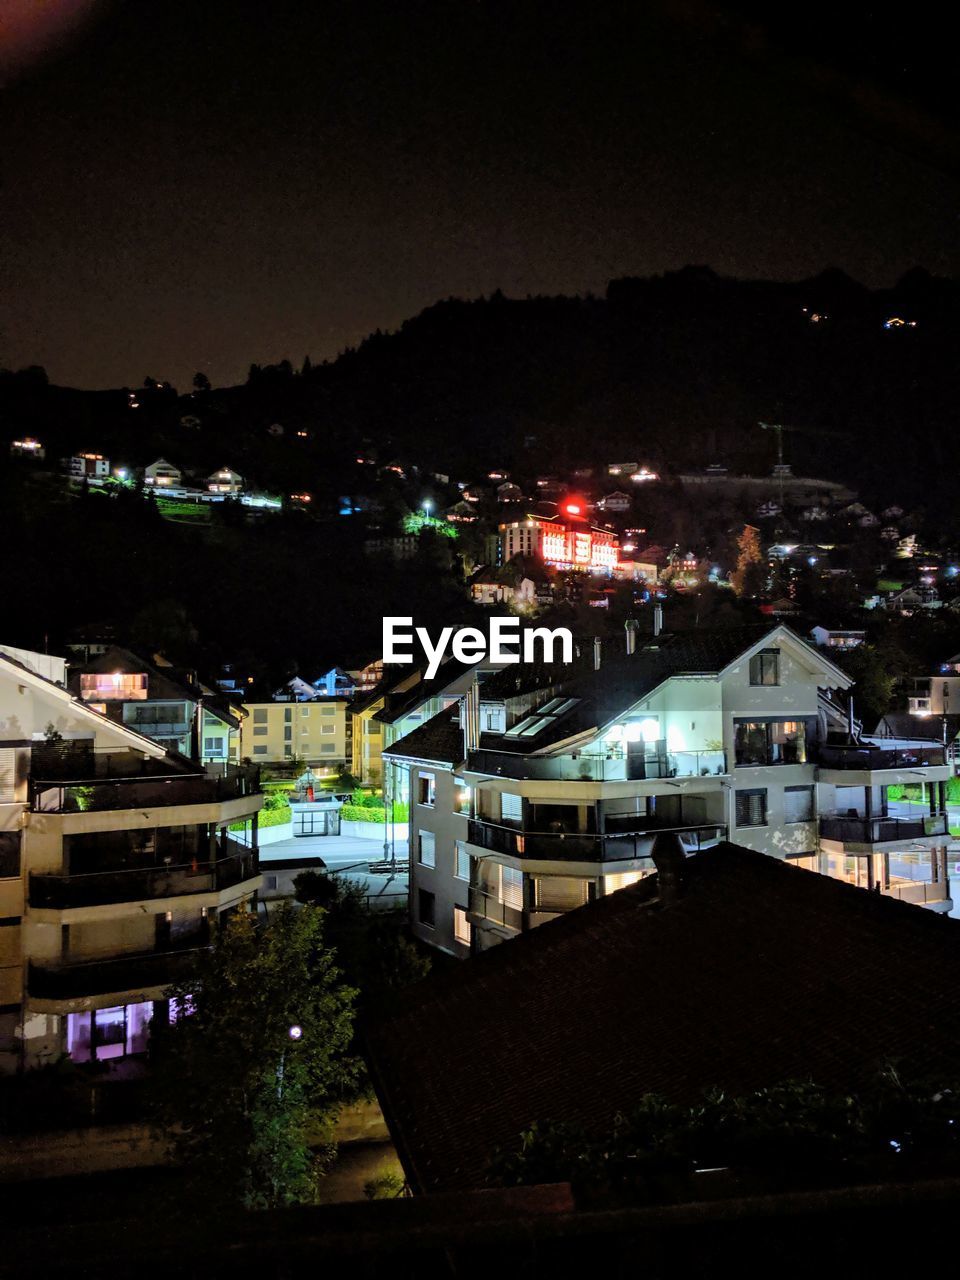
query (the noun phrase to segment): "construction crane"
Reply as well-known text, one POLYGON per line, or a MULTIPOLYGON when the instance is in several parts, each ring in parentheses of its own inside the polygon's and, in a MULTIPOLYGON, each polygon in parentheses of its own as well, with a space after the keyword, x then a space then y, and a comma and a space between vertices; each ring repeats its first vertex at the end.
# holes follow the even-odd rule
POLYGON ((784 481, 785 477, 783 451, 783 432, 807 435, 823 435, 838 438, 844 436, 848 433, 814 428, 799 427, 778 423, 758 422, 759 429, 776 432, 777 440, 777 464, 776 473, 779 480, 779 493, 781 513, 784 506, 784 481))

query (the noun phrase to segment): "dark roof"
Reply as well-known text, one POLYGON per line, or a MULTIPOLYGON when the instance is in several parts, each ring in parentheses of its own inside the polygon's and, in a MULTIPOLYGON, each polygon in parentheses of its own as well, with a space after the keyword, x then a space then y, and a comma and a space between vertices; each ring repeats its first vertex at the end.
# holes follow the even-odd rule
POLYGON ((903 712, 888 712, 880 720, 873 735, 881 739, 885 737, 919 739, 929 739, 935 742, 943 742, 943 727, 946 723, 946 742, 952 742, 960 733, 960 714, 933 715, 921 716, 903 712))
POLYGON ((373 719, 386 724, 392 724, 430 699, 444 690, 472 667, 475 663, 468 664, 449 657, 442 665, 434 679, 420 679, 409 689, 386 693, 384 707, 373 715, 373 719))
POLYGON ((240 722, 235 711, 228 710, 229 700, 222 692, 217 693, 198 683, 192 671, 147 658, 120 646, 111 645, 105 652, 84 663, 70 663, 68 670, 68 689, 76 696, 80 696, 80 676, 84 674, 101 674, 119 671, 129 674, 147 674, 150 682, 150 700, 184 700, 196 703, 202 696, 205 709, 231 727, 238 727, 240 722))
POLYGON ((657 897, 659 876, 652 876, 494 948, 401 992, 391 1010, 366 1027, 368 1055, 378 1094, 400 1156, 415 1187, 428 1191, 480 1186, 494 1148, 512 1146, 531 1121, 552 1119, 600 1126, 650 1091, 684 1102, 713 1086, 744 1092, 791 1078, 811 1078, 828 1087, 852 1087, 883 1062, 895 1060, 909 1070, 955 1075, 960 1067, 960 1013, 955 976, 960 950, 960 922, 726 843, 685 861, 681 896, 666 904, 657 897))
POLYGON ((459 707, 444 709, 394 743, 383 749, 383 755, 394 757, 408 757, 441 763, 447 763, 453 766, 460 764, 465 758, 464 739, 459 720, 459 707))
POLYGON ((543 688, 581 700, 569 714, 545 728, 541 733, 518 742, 516 737, 487 733, 481 734, 481 745, 484 749, 530 752, 607 723, 674 675, 716 675, 777 628, 763 624, 749 627, 669 633, 638 638, 636 652, 627 655, 623 641, 605 644, 600 669, 594 670, 591 640, 581 644, 581 659, 572 666, 538 663, 509 666, 490 676, 482 685, 482 701, 505 699, 543 688))

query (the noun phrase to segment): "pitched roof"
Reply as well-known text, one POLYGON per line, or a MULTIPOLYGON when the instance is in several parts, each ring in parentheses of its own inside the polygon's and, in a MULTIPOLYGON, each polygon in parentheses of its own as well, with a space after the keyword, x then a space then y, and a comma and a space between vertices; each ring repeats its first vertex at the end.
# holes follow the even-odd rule
MULTIPOLYGON (((493 701, 548 687, 580 700, 576 707, 532 737, 525 736, 520 744, 515 737, 483 733, 480 745, 486 749, 536 751, 609 722, 672 676, 716 676, 765 638, 780 629, 806 649, 817 662, 827 661, 821 653, 786 628, 762 624, 746 627, 666 633, 639 639, 635 653, 627 654, 622 642, 606 648, 599 670, 593 668, 592 645, 584 646, 580 660, 572 667, 558 663, 523 664, 507 667, 489 677, 482 686, 482 701, 493 701)), ((837 671, 845 685, 848 679, 837 671)))
POLYGON ((407 758, 457 765, 465 759, 464 736, 459 721, 459 707, 444 709, 391 745, 383 748, 383 755, 392 757, 407 758))
POLYGON ((368 1055, 378 1095, 408 1175, 421 1191, 481 1186, 494 1148, 513 1145, 521 1131, 537 1118, 601 1125, 651 1091, 682 1102, 713 1086, 744 1092, 790 1078, 812 1078, 828 1087, 850 1086, 892 1058, 908 1069, 955 1074, 960 1066, 960 1012, 954 975, 960 951, 960 922, 726 843, 685 861, 681 895, 664 904, 654 875, 412 986, 365 1029, 368 1055))

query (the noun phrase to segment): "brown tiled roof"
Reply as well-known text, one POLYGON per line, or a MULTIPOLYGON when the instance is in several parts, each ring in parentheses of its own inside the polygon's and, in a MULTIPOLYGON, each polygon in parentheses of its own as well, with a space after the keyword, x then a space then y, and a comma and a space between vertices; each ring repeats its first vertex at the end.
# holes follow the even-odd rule
POLYGON ((798 1077, 850 1088, 885 1061, 955 1078, 960 1065, 960 1005, 956 991, 960 922, 781 862, 726 843, 685 861, 683 894, 667 906, 658 899, 656 876, 590 904, 412 987, 366 1031, 369 1060, 382 1106, 409 1176, 422 1191, 480 1186, 494 1148, 512 1145, 528 1123, 549 1118, 600 1126, 649 1091, 688 1101, 710 1086, 743 1091, 798 1077))
POLYGON ((459 707, 444 709, 394 743, 383 749, 383 755, 393 757, 406 757, 455 765, 460 764, 465 758, 463 733, 459 721, 459 707))

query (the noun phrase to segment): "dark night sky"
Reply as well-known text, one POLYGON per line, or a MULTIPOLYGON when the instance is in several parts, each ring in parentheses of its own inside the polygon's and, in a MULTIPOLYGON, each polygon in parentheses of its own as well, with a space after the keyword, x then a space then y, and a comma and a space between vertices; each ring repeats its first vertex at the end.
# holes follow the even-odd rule
MULTIPOLYGON (((937 68, 922 65, 924 41, 937 48, 937 34, 876 33, 849 14, 847 29, 770 30, 745 22, 746 6, 657 3, 418 2, 102 0, 95 18, 54 53, 21 52, 2 96, 3 257, 0 266, 0 367, 44 363, 55 382, 85 386, 139 384, 147 373, 186 388, 195 369, 204 369, 215 384, 241 380, 250 361, 331 357, 375 328, 392 328, 441 296, 602 291, 608 278, 705 263, 726 274, 794 278, 837 264, 870 284, 891 283, 914 263, 957 275, 960 189, 953 137, 934 91, 937 68)), ((31 0, 0 0, 10 13, 31 0)))

